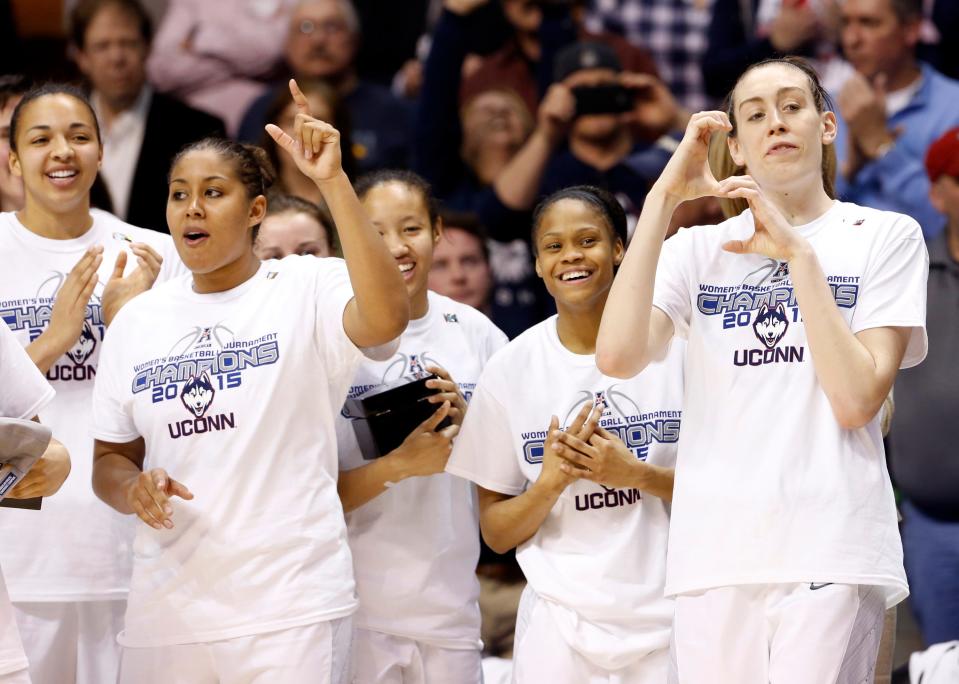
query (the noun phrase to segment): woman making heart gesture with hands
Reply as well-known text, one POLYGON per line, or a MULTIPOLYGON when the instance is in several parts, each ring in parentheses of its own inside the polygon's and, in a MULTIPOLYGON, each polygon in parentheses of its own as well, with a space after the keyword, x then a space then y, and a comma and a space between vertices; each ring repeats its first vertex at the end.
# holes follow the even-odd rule
POLYGON ((673 336, 687 339, 686 394, 668 548, 666 593, 676 597, 673 643, 674 681, 799 682, 858 681, 869 678, 875 660, 884 609, 908 595, 894 501, 886 467, 877 414, 900 368, 918 364, 925 355, 925 285, 929 262, 919 225, 909 217, 833 200, 830 156, 837 123, 815 72, 801 59, 777 59, 749 67, 727 98, 725 111, 695 114, 675 155, 651 191, 606 306, 597 343, 597 365, 608 374, 627 378, 664 354, 673 336), (706 194, 747 203, 745 211, 719 225, 684 229, 662 244, 669 218, 679 202, 706 194), (738 175, 718 181, 705 163, 710 135, 725 132, 728 154, 738 175))

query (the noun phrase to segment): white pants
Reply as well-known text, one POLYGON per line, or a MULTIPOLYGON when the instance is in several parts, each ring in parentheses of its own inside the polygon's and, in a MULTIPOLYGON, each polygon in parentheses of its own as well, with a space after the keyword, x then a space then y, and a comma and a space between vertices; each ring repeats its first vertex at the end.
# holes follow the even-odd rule
POLYGON ((28 669, 27 668, 3 674, 0 674, 0 684, 32 684, 28 669))
POLYGON ((885 609, 883 590, 879 587, 821 583, 803 583, 722 587, 676 598, 669 678, 670 684, 854 684, 873 681, 885 609))
POLYGON ((520 602, 515 637, 512 683, 520 684, 661 684, 665 682, 668 663, 668 652, 665 648, 645 656, 628 666, 617 670, 608 670, 598 666, 573 649, 554 626, 548 608, 532 589, 527 587, 520 602))
POLYGON ((122 684, 349 684, 352 630, 352 617, 348 617, 278 631, 211 642, 143 648, 124 647, 118 681, 122 684))
POLYGON ((29 662, 29 672, 34 684, 99 684, 116 682, 120 650, 115 638, 122 629, 126 602, 122 600, 105 601, 55 602, 17 602, 13 604, 23 646, 29 662))
POLYGON ((464 650, 436 647, 415 640, 357 628, 354 632, 354 684, 482 684, 481 652, 473 649, 464 650))

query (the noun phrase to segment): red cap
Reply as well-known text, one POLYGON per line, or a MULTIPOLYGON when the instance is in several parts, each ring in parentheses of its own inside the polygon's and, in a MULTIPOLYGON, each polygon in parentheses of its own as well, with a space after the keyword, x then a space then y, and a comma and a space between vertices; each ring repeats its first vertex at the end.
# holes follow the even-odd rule
POLYGON ((959 126, 951 129, 931 144, 927 151, 925 161, 926 171, 931 182, 935 182, 943 174, 959 178, 959 126))

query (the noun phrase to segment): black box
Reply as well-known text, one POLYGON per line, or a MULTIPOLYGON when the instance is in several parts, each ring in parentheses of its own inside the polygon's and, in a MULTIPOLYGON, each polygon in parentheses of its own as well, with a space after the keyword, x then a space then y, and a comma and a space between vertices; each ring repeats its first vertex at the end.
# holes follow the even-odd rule
MULTIPOLYGON (((437 391, 426 386, 426 382, 438 376, 423 372, 405 376, 373 389, 357 397, 346 400, 345 405, 364 459, 371 460, 387 454, 399 446, 411 432, 440 408, 441 404, 430 403, 426 400, 437 391)), ((440 430, 452 424, 448 415, 435 430, 440 430)))

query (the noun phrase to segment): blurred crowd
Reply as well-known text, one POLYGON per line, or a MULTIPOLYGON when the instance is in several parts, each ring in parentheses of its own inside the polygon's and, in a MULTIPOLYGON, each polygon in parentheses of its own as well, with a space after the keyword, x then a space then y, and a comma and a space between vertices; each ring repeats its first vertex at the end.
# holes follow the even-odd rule
MULTIPOLYGON (((928 308, 929 357, 921 366, 900 373, 888 450, 894 480, 902 499, 902 531, 914 610, 926 645, 959 640, 959 459, 956 454, 959 372, 951 354, 959 342, 959 85, 959 3, 952 0, 570 0, 233 0, 230 4, 196 0, 72 0, 49 2, 2 0, 0 15, 0 210, 13 211, 23 204, 22 187, 7 169, 9 125, 15 103, 32 84, 50 79, 79 81, 87 88, 102 130, 104 157, 94 203, 131 224, 166 233, 166 175, 172 158, 183 145, 208 135, 223 135, 264 146, 276 166, 278 192, 257 239, 261 259, 295 253, 328 256, 337 251, 336 228, 313 184, 263 130, 270 121, 291 132, 297 110, 286 83, 295 77, 316 115, 341 131, 344 167, 352 179, 381 168, 409 168, 425 177, 440 200, 444 231, 430 276, 430 288, 483 311, 511 338, 554 312, 534 269, 529 240, 532 210, 543 196, 570 185, 591 184, 614 193, 634 225, 649 187, 662 171, 693 112, 724 107, 720 99, 749 64, 776 55, 795 54, 811 58, 831 94, 841 128, 835 147, 836 196, 862 205, 909 214, 921 224, 931 257, 928 308)), ((505 591, 515 611, 514 569, 491 553, 481 560, 489 612, 505 591)), ((721 222, 723 209, 710 197, 683 205, 674 218, 674 228, 721 222)), ((495 620, 486 620, 484 638, 490 651, 509 648, 495 620)))

